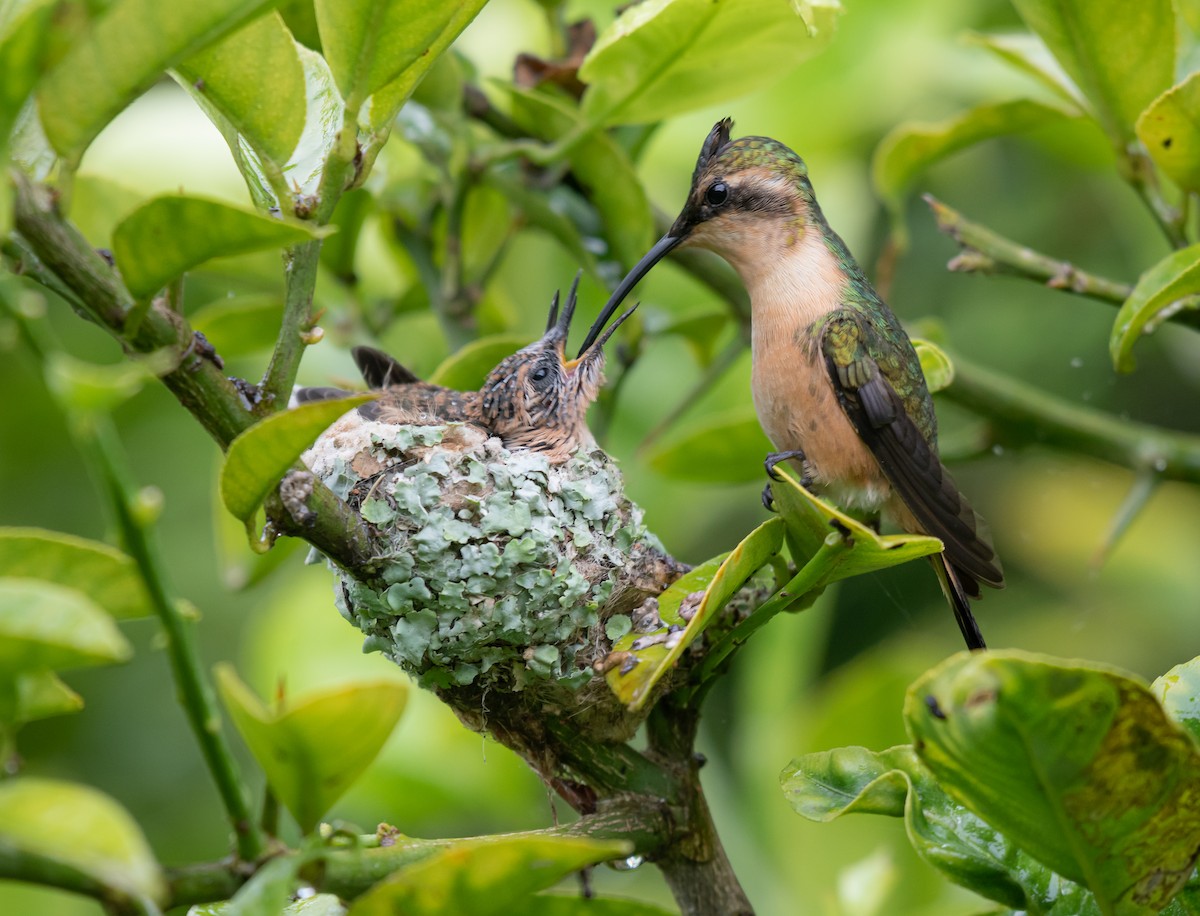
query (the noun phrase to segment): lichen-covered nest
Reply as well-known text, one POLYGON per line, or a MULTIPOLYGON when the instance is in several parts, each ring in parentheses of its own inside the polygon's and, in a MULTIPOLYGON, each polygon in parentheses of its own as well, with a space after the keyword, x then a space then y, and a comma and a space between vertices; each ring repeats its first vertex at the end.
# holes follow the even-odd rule
POLYGON ((592 665, 611 651, 604 622, 639 606, 646 597, 658 594, 683 571, 643 524, 642 511, 625 496, 620 471, 602 450, 581 453, 556 466, 535 450, 508 450, 475 425, 405 426, 369 421, 352 412, 327 431, 304 457, 309 468, 368 521, 376 532, 377 556, 361 569, 336 568, 338 610, 365 634, 364 651, 380 651, 429 687, 520 690, 541 684, 576 691, 596 676, 592 665))

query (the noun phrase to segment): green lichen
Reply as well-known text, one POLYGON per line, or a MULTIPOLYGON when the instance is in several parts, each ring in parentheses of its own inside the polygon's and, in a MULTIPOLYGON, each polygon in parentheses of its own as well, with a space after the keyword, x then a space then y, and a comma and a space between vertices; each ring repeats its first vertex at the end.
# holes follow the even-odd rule
POLYGON ((367 570, 340 570, 336 596, 339 611, 365 634, 364 651, 379 651, 432 687, 502 682, 510 689, 522 689, 542 680, 578 689, 593 677, 592 662, 606 651, 613 634, 629 630, 629 618, 608 606, 629 583, 650 574, 638 566, 664 562, 660 544, 643 526, 641 510, 624 496, 620 472, 603 452, 581 453, 557 467, 536 451, 509 451, 473 427, 451 424, 439 427, 395 426, 358 419, 356 427, 345 423, 318 440, 305 459, 317 475, 332 482, 376 529, 379 551, 367 570))

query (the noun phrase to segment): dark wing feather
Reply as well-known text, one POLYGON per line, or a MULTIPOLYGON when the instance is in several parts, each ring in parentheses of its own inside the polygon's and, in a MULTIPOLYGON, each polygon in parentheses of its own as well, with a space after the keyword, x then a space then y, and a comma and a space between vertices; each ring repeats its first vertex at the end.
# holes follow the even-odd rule
POLYGON ((390 386, 414 383, 420 381, 416 375, 389 355, 377 349, 364 346, 359 346, 352 349, 352 355, 364 379, 370 388, 384 388, 390 386))
POLYGON ((959 576, 958 588, 977 597, 979 581, 995 587, 1003 587, 1003 576, 985 525, 963 496, 937 454, 910 417, 902 401, 865 346, 865 332, 853 315, 831 318, 822 332, 821 347, 839 402, 862 440, 876 457, 885 476, 925 532, 944 541, 946 561, 959 576), (830 330, 836 329, 836 343, 831 343, 830 330))
POLYGON ((323 400, 337 399, 349 396, 352 392, 338 388, 328 387, 307 387, 294 389, 293 399, 298 403, 305 403, 323 400))

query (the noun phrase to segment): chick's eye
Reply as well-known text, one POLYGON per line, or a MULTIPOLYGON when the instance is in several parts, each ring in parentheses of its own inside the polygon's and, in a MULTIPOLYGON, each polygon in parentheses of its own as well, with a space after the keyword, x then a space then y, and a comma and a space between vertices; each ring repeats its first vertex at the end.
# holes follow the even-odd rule
POLYGON ((721 206, 729 199, 729 189, 726 183, 722 181, 716 181, 707 190, 705 194, 705 202, 712 206, 721 206))
POLYGON ((538 382, 543 380, 549 375, 549 368, 542 366, 537 368, 532 372, 531 377, 532 381, 538 382))

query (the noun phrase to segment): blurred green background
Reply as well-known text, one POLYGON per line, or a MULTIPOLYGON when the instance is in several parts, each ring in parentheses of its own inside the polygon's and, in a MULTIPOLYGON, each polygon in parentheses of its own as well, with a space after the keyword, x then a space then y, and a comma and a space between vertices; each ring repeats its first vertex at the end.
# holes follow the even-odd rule
MULTIPOLYGON (((705 785, 732 863, 761 914, 966 914, 984 909, 983 901, 946 884, 910 851, 900 822, 852 818, 821 826, 797 818, 780 793, 777 774, 795 754, 849 744, 880 748, 906 740, 899 715, 904 689, 919 673, 959 648, 959 636, 925 563, 843 583, 804 614, 772 622, 771 635, 751 644, 710 700, 704 724, 705 785)), ((1200 492, 1165 484, 1101 569, 1091 560, 1133 479, 1131 472, 1049 451, 1027 450, 956 465, 955 476, 992 527, 1010 582, 1005 592, 989 594, 977 613, 990 644, 1109 662, 1150 678, 1196 654, 1200 492)), ((869 157, 880 139, 901 120, 944 118, 977 101, 1038 93, 1037 88, 959 38, 965 30, 1019 27, 1006 0, 844 0, 846 10, 831 48, 758 94, 672 120, 654 135, 638 169, 656 205, 672 214, 683 201, 699 143, 717 117, 734 116, 736 132, 776 136, 804 155, 826 216, 871 273, 887 232, 885 214, 869 188, 869 157)), ((360 636, 333 610, 331 577, 293 550, 284 572, 247 591, 230 588, 231 566, 249 559, 213 506, 218 449, 164 390, 148 388, 119 410, 116 418, 138 480, 163 492, 161 539, 176 591, 199 607, 201 648, 208 665, 227 659, 263 694, 360 677, 403 675, 379 657, 360 655, 360 636)), ((1070 399, 1140 421, 1200 432, 1200 336, 1169 324, 1139 346, 1138 372, 1117 378, 1106 355, 1112 308, 1012 279, 949 274, 944 263, 956 252, 918 200, 909 209, 912 245, 898 263, 890 301, 905 322, 936 316, 953 350, 1070 399)), ((26 772, 81 780, 112 794, 134 813, 164 864, 215 859, 228 850, 221 808, 177 705, 152 620, 125 626, 139 652, 129 666, 66 674, 88 705, 80 715, 32 724, 21 733, 26 772)), ((1070 122, 1026 136, 989 142, 952 158, 924 177, 921 187, 994 230, 1127 283, 1168 248, 1132 191, 1115 179, 1108 145, 1096 129, 1070 122)), ((451 836, 532 828, 552 823, 556 807, 535 776, 506 750, 463 729, 430 695, 417 693, 386 752, 334 813, 368 831, 383 820, 414 836, 451 836)), ((87 152, 72 213, 99 247, 116 219, 142 198, 175 189, 245 201, 247 194, 218 132, 175 85, 164 81, 117 119, 87 152)), ((643 437, 687 392, 700 371, 679 338, 657 338, 624 384, 606 448, 621 461, 630 492, 670 551, 692 563, 729 548, 764 517, 757 481, 738 486, 686 484, 654 473, 638 452, 643 437)), ((0 327, 0 525, 39 525, 95 538, 107 535, 103 508, 33 359, 0 327)), ((554 289, 567 284, 578 265, 545 234, 527 230, 517 241, 483 299, 483 322, 535 337, 554 289)), ((455 46, 484 74, 506 75, 519 51, 548 54, 544 20, 534 0, 493 0, 455 46)), ((300 381, 318 385, 355 376, 347 347, 358 342, 341 289, 327 285, 326 341, 308 351, 300 381)), ((668 262, 640 286, 644 320, 721 311, 723 304, 668 262)), ((220 299, 233 283, 280 295, 279 261, 264 255, 205 268, 189 285, 189 309, 220 299)), ((402 362, 427 373, 447 352, 428 314, 415 312, 397 322, 382 341, 402 362)), ((356 264, 364 296, 400 298, 416 280, 383 256, 369 234, 356 264)), ((48 317, 74 354, 102 363, 121 360, 114 342, 55 302, 48 317)), ((57 894, 0 883, 0 913, 95 914, 99 906, 57 894)), ((417 176, 420 161, 395 134, 373 180, 397 194, 417 176)), ((670 903, 660 877, 649 868, 595 876, 601 889, 670 903)), ((749 403, 748 354, 688 416, 749 403)), ((609 2, 573 2, 568 17, 611 21, 609 2)), ((971 419, 942 402, 943 440, 950 441, 971 419)), ((590 322, 607 292, 585 278, 580 306, 590 322)), ((231 373, 257 378, 266 353, 230 360, 231 373)))

